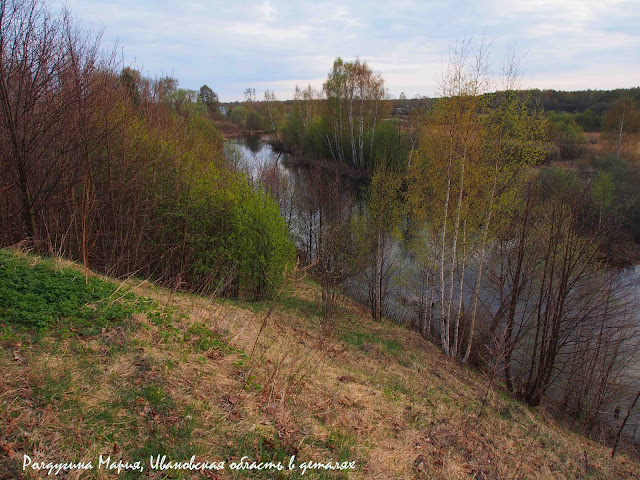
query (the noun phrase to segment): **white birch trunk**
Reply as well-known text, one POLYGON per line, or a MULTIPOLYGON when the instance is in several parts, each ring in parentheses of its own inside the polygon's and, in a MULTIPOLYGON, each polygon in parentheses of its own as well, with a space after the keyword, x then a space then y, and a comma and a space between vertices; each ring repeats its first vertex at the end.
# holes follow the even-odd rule
POLYGON ((463 302, 463 289, 465 273, 466 259, 466 222, 467 224, 466 217, 463 223, 463 246, 462 263, 460 276, 459 291, 459 296, 458 309, 457 313, 454 333, 454 337, 453 356, 457 356, 459 349, 459 328, 460 322, 463 312, 464 303, 463 302))
POLYGON ((622 140, 624 132, 624 110, 623 110, 621 119, 619 124, 618 135, 617 151, 616 158, 619 159, 622 145, 622 140))
POLYGON ((449 353, 449 320, 447 316, 445 292, 446 288, 445 281, 445 264, 447 223, 450 197, 451 181, 451 169, 453 156, 453 152, 451 152, 447 172, 447 184, 444 210, 444 214, 441 241, 440 275, 441 291, 441 340, 443 351, 448 357, 449 353))
MULTIPOLYGON (((453 296, 454 286, 454 274, 457 261, 456 257, 457 255, 457 246, 460 223, 461 215, 461 210, 464 185, 464 177, 466 158, 466 146, 465 144, 462 160, 461 171, 460 186, 457 210, 452 249, 452 254, 450 274, 450 290, 447 308, 447 317, 450 318, 451 316, 453 296)), ((450 356, 455 355, 455 351, 450 351, 450 356)))

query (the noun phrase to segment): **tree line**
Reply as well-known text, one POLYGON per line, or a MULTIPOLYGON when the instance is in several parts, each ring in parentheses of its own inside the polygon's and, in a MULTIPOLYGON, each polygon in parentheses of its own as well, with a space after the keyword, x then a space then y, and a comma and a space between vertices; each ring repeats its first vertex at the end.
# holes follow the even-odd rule
MULTIPOLYGON (((285 149, 304 155, 313 155, 349 164, 372 173, 380 159, 403 166, 405 156, 415 147, 421 118, 436 108, 439 98, 391 99, 387 94, 382 77, 371 70, 365 61, 346 62, 338 57, 321 90, 308 86, 303 89, 296 87, 293 101, 284 103, 280 126, 282 145, 285 149)), ((545 163, 583 158, 587 153, 590 139, 584 132, 602 132, 601 142, 608 151, 613 151, 618 158, 623 150, 634 151, 627 138, 640 132, 640 96, 638 88, 607 91, 565 92, 550 90, 519 90, 514 93, 530 104, 538 106, 547 115, 547 137, 544 143, 545 163)), ((483 101, 499 103, 504 91, 486 91, 481 95, 488 97, 483 101)), ((279 130, 274 124, 273 131, 279 130)))

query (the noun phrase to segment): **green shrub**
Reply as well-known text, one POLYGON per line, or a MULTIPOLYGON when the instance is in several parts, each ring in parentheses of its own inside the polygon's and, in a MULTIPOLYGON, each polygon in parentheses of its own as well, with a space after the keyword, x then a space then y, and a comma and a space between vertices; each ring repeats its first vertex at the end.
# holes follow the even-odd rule
POLYGON ((559 114, 551 112, 549 115, 550 125, 550 136, 558 146, 562 159, 571 159, 579 157, 584 153, 587 140, 580 125, 576 123, 575 117, 565 113, 559 114))
POLYGON ((251 299, 259 299, 272 295, 282 282, 282 274, 287 263, 295 259, 295 251, 277 204, 270 196, 241 175, 221 171, 211 164, 196 180, 190 189, 183 197, 180 205, 167 205, 167 213, 175 222, 166 236, 179 236, 184 228, 185 248, 188 252, 184 260, 187 281, 194 289, 209 293, 220 293, 230 296, 251 299))
POLYGON ((264 122, 262 118, 259 113, 253 110, 251 110, 247 113, 245 126, 247 130, 259 130, 264 122))
POLYGON ((229 115, 232 122, 233 122, 237 124, 245 124, 247 117, 247 113, 243 106, 236 106, 231 110, 229 115))

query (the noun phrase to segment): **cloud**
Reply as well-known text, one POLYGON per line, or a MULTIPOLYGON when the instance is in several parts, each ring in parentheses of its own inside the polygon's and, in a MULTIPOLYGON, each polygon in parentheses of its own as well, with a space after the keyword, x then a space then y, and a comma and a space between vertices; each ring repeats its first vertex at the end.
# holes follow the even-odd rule
POLYGON ((622 72, 616 64, 604 64, 590 65, 570 71, 572 72, 552 70, 531 76, 528 80, 531 88, 548 89, 558 89, 557 85, 563 85, 563 89, 568 90, 611 89, 617 87, 636 87, 640 86, 640 65, 633 65, 622 72))
POLYGON ((232 38, 237 35, 242 37, 237 40, 244 43, 249 39, 253 39, 262 43, 275 44, 309 39, 308 38, 308 28, 304 26, 289 28, 282 28, 274 27, 261 23, 250 23, 241 22, 228 25, 225 29, 232 38))
POLYGON ((341 23, 349 27, 359 27, 360 24, 356 17, 350 14, 345 6, 338 6, 335 10, 332 16, 332 19, 334 22, 341 23))
POLYGON ((448 56, 448 47, 464 36, 481 36, 486 30, 486 39, 493 40, 492 57, 497 68, 508 44, 516 43, 520 54, 526 55, 523 65, 532 85, 543 84, 556 89, 585 88, 611 88, 631 85, 640 63, 640 11, 628 0, 568 0, 561 3, 554 0, 491 0, 473 3, 461 0, 428 2, 401 0, 394 3, 332 0, 316 2, 301 0, 293 3, 279 0, 195 1, 145 0, 134 2, 127 0, 69 0, 69 6, 80 19, 94 28, 106 26, 105 41, 118 38, 126 60, 143 66, 151 76, 173 71, 182 87, 196 89, 206 82, 226 101, 241 98, 246 87, 277 89, 278 97, 291 99, 296 83, 320 88, 336 57, 364 59, 385 78, 387 87, 394 97, 403 91, 408 95, 434 95, 437 74, 448 56))
POLYGON ((271 6, 269 0, 265 0, 258 8, 259 13, 263 20, 269 22, 274 18, 277 11, 274 7, 271 6))

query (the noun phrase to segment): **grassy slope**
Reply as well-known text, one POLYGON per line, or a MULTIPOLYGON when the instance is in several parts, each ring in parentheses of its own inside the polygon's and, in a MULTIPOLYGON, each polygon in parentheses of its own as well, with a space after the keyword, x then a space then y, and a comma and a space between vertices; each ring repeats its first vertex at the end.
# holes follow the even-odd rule
MULTIPOLYGON (((38 460, 96 461, 100 453, 131 462, 160 452, 174 459, 238 460, 244 454, 254 459, 287 461, 292 454, 300 461, 356 460, 358 468, 348 478, 395 479, 424 478, 639 478, 640 466, 623 454, 611 462, 610 451, 567 430, 546 417, 541 410, 525 408, 496 389, 487 394, 487 378, 445 359, 436 348, 411 331, 385 322, 373 323, 361 307, 345 299, 332 332, 322 331, 317 306, 318 288, 311 282, 303 279, 273 303, 241 304, 173 293, 143 282, 130 281, 113 289, 111 295, 90 305, 99 313, 117 303, 144 305, 111 318, 100 328, 87 328, 85 320, 58 315, 53 326, 35 333, 17 328, 0 305, 0 478, 39 478, 35 471, 21 472, 23 452, 38 460), (420 454, 425 461, 418 470, 413 465, 420 454), (137 294, 118 301, 126 289, 137 294), (478 417, 485 395, 488 402, 483 415, 478 417)), ((14 261, 53 272, 76 267, 66 262, 18 256, 14 261)), ((274 473, 233 474, 228 470, 208 478, 301 478, 299 471, 279 477, 274 473)), ((139 474, 93 470, 79 476, 76 471, 68 478, 141 478, 139 474)), ((197 474, 176 473, 166 476, 145 469, 144 478, 203 478, 197 474)), ((309 472, 303 478, 347 478, 309 472)))

